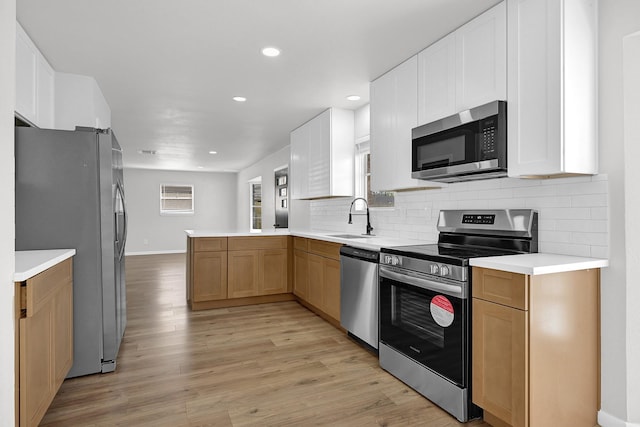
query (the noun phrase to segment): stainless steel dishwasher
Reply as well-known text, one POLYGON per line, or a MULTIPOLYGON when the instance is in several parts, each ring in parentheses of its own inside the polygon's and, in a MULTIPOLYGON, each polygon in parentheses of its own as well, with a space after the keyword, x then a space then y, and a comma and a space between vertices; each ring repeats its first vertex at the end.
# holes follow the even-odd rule
POLYGON ((341 273, 341 289, 340 312, 341 325, 348 331, 349 335, 356 338, 376 350, 378 349, 378 291, 379 283, 378 272, 379 252, 347 246, 343 246, 340 251, 341 273))

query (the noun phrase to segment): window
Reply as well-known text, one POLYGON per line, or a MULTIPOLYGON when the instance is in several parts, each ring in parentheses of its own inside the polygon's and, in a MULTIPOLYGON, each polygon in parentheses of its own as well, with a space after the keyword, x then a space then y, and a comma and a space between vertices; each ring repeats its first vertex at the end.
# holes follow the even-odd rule
POLYGON ((251 232, 258 232, 262 230, 262 204, 261 177, 257 177, 249 181, 250 187, 250 222, 251 232))
POLYGON ((193 185, 172 185, 162 184, 160 190, 160 214, 194 214, 194 189, 193 185))
MULTIPOLYGON (((369 207, 394 207, 394 192, 375 192, 371 191, 370 152, 370 146, 367 140, 356 145, 355 168, 356 177, 355 181, 356 189, 355 193, 356 197, 362 197, 366 199, 369 207)), ((355 206, 355 210, 365 210, 365 204, 361 201, 356 201, 355 206)))

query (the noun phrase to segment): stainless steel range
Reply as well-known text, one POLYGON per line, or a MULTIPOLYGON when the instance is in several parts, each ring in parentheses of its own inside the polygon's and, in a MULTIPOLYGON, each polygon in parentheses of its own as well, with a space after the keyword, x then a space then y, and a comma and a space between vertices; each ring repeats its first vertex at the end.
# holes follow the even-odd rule
POLYGON ((381 248, 379 273, 380 278, 379 299, 379 354, 380 366, 462 421, 481 416, 481 409, 471 403, 471 294, 471 276, 468 262, 470 258, 508 254, 537 252, 537 211, 525 209, 506 210, 449 210, 440 212, 438 222, 439 238, 437 244, 381 248))

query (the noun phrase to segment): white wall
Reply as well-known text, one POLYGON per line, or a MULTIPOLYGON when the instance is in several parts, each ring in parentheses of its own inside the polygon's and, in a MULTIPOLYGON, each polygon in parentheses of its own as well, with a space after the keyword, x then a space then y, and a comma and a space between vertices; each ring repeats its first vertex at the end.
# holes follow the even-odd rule
MULTIPOLYGON (((275 222, 275 193, 274 170, 284 166, 288 166, 290 158, 290 147, 287 146, 253 165, 239 172, 237 184, 238 192, 237 208, 238 222, 238 231, 248 232, 250 227, 250 216, 249 207, 250 195, 249 180, 262 176, 262 222, 264 231, 274 231, 272 226, 275 222)), ((309 201, 293 200, 289 199, 289 230, 309 230, 309 201)))
POLYGON ((125 168, 124 173, 125 192, 129 222, 126 254, 145 253, 182 252, 186 250, 186 240, 185 229, 203 229, 227 232, 236 230, 236 200, 238 191, 236 185, 236 173, 183 172, 136 169, 125 168), (175 184, 194 185, 195 214, 190 215, 160 215, 160 206, 159 197, 161 184, 175 184))
POLYGON ((640 299, 640 288, 637 284, 637 280, 628 279, 640 277, 640 239, 640 223, 637 219, 640 214, 640 192, 637 187, 640 182, 640 170, 637 163, 640 155, 640 31, 630 36, 625 37, 623 45, 624 124, 625 182, 629 184, 625 188, 625 210, 626 218, 625 231, 630 238, 626 239, 627 276, 626 323, 627 327, 626 336, 626 358, 628 362, 627 373, 627 396, 629 420, 635 422, 640 422, 640 311, 637 306, 640 299))
MULTIPOLYGON (((640 236, 630 236, 625 227, 625 185, 632 186, 637 183, 625 181, 624 119, 622 55, 623 37, 640 30, 640 0, 600 0, 599 5, 599 149, 600 170, 608 175, 610 186, 609 198, 610 214, 610 267, 602 271, 602 297, 601 378, 602 409, 598 420, 603 427, 622 425, 617 422, 632 422, 640 425, 640 418, 637 413, 640 399, 636 386, 640 381, 637 372, 640 359, 629 360, 627 351, 631 344, 627 340, 630 326, 626 304, 634 304, 633 312, 637 312, 636 305, 638 301, 631 298, 637 285, 627 274, 627 263, 634 262, 626 257, 626 238, 636 239, 640 236)), ((629 158, 633 168, 637 169, 637 159, 629 158)), ((637 218, 640 213, 636 208, 633 218, 637 218)))
POLYGON ((15 416, 14 383, 14 341, 14 297, 13 276, 15 267, 14 248, 15 243, 14 196, 14 131, 15 87, 15 34, 16 4, 15 0, 0 0, 0 180, 3 184, 0 188, 0 197, 3 208, 0 214, 0 326, 0 383, 0 424, 12 427, 15 416))

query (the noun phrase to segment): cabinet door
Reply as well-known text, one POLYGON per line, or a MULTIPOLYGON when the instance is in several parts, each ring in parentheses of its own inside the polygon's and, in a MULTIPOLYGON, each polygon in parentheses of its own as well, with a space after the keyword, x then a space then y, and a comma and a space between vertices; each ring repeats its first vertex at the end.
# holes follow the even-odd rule
POLYGON ((308 170, 309 178, 308 176, 309 197, 319 197, 331 195, 330 181, 331 167, 330 161, 331 137, 330 131, 331 127, 331 110, 326 110, 305 125, 309 128, 308 170))
POLYGON ((308 255, 306 252, 299 250, 294 250, 294 294, 303 299, 308 301, 309 297, 309 278, 308 259, 308 255))
POLYGON ((320 256, 312 254, 308 254, 308 271, 309 285, 308 302, 320 309, 322 309, 324 305, 324 258, 320 256))
POLYGON ((456 113, 456 46, 455 33, 452 33, 422 51, 418 55, 418 126, 456 113))
POLYGON ((456 97, 455 113, 497 100, 506 100, 507 83, 506 78, 507 45, 506 38, 506 3, 502 2, 455 31, 456 49, 456 97))
POLYGON ((287 292, 288 282, 288 276, 287 271, 288 261, 287 256, 288 252, 287 249, 272 249, 262 251, 261 258, 262 256, 263 276, 261 283, 260 295, 279 294, 287 292))
POLYGON ((38 53, 31 41, 20 25, 16 25, 16 103, 15 110, 23 117, 34 124, 37 124, 37 71, 38 53))
POLYGON ((53 313, 54 318, 53 329, 54 355, 53 372, 55 389, 57 390, 63 382, 73 363, 73 289, 71 280, 69 280, 56 296, 54 300, 53 313))
POLYGON ((248 250, 246 251, 232 251, 228 252, 228 298, 237 298, 254 296, 259 295, 261 263, 260 262, 260 251, 256 250, 248 250))
POLYGON ((193 301, 198 302, 227 299, 227 252, 198 252, 193 254, 193 301))
POLYGON ((340 262, 336 260, 324 258, 323 279, 324 283, 323 290, 323 305, 322 309, 330 316, 339 321, 340 319, 340 262))
POLYGON ((44 305, 31 316, 20 319, 20 415, 21 425, 38 425, 48 408, 55 394, 54 377, 52 373, 53 363, 54 346, 52 330, 54 322, 54 305, 49 303, 44 305))
POLYGON ((37 63, 37 116, 38 126, 41 128, 53 129, 55 127, 54 116, 55 74, 53 69, 40 54, 37 63))
POLYGON ((514 427, 523 427, 528 425, 528 339, 527 334, 528 312, 473 298, 472 306, 472 394, 474 403, 514 427))
POLYGON ((411 178, 411 149, 412 139, 411 132, 417 123, 417 71, 417 57, 414 56, 371 83, 370 90, 370 99, 371 129, 370 137, 371 155, 371 186, 373 191, 380 191, 413 188, 418 186, 419 181, 411 178))
POLYGON ((568 1, 544 0, 510 0, 508 10, 508 146, 508 176, 545 176, 561 174, 596 174, 598 161, 597 130, 597 25, 596 2, 588 0, 568 1))
POLYGON ((291 132, 290 137, 290 186, 292 199, 300 199, 308 197, 308 178, 309 174, 308 167, 309 166, 308 139, 309 128, 304 125, 291 132))

